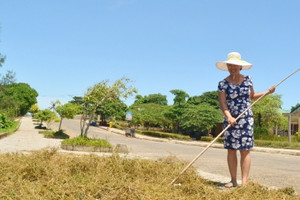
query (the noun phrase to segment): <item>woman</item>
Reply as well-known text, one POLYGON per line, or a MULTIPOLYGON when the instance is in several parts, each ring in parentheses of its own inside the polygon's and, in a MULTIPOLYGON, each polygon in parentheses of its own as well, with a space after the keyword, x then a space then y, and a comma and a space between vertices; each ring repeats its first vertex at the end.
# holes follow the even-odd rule
POLYGON ((220 106, 224 115, 224 120, 223 127, 227 127, 229 123, 232 126, 224 132, 224 148, 227 149, 227 159, 229 170, 231 177, 231 181, 224 186, 228 188, 237 186, 237 152, 239 149, 241 158, 240 160, 242 179, 242 185, 246 185, 249 174, 251 162, 250 150, 254 145, 253 123, 254 123, 252 110, 250 109, 242 116, 237 121, 236 118, 251 105, 251 100, 257 99, 263 95, 265 95, 275 92, 275 86, 270 87, 268 91, 263 93, 255 93, 253 86, 251 77, 240 74, 240 70, 250 69, 253 65, 241 59, 241 55, 237 52, 232 52, 228 54, 227 61, 217 62, 216 65, 220 70, 229 71, 229 76, 219 82, 218 89, 219 100, 220 106))

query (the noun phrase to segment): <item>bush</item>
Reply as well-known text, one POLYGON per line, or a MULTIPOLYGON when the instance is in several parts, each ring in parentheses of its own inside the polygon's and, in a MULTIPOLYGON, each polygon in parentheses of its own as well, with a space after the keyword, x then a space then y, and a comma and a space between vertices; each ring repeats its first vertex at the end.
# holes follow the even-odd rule
POLYGON ((292 137, 292 141, 295 142, 300 142, 300 135, 297 133, 299 132, 295 133, 294 137, 293 135, 292 137))
POLYGON ((266 141, 269 137, 269 132, 267 128, 259 127, 254 127, 254 138, 257 139, 266 139, 266 141))
POLYGON ((277 141, 285 141, 285 137, 281 137, 277 135, 273 134, 270 134, 267 128, 257 127, 255 127, 254 130, 254 136, 255 140, 260 140, 277 141))
POLYGON ((118 129, 123 130, 126 129, 122 126, 115 123, 113 123, 112 128, 117 128, 118 129))
POLYGON ((13 124, 14 123, 10 120, 6 118, 8 117, 4 114, 0 113, 0 129, 4 129, 12 126, 13 124))
POLYGON ((202 136, 201 139, 201 141, 204 141, 209 142, 213 140, 214 138, 210 136, 202 136))
POLYGON ((254 134, 269 134, 269 132, 267 128, 261 127, 254 127, 254 134))
POLYGON ((20 122, 18 121, 11 121, 12 123, 12 125, 6 128, 1 128, 0 130, 0 134, 2 133, 6 133, 10 134, 16 132, 20 125, 20 122))

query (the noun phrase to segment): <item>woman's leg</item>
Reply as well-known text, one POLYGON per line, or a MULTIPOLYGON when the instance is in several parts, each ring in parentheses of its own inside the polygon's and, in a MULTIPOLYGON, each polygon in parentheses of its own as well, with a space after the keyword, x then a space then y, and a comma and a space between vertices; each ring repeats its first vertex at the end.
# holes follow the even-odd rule
POLYGON ((231 181, 233 184, 233 186, 237 186, 237 155, 236 150, 228 150, 227 159, 229 169, 231 176, 231 181))
POLYGON ((250 150, 242 150, 240 151, 241 157, 241 164, 242 180, 242 185, 245 185, 247 182, 250 170, 251 163, 251 159, 250 150))

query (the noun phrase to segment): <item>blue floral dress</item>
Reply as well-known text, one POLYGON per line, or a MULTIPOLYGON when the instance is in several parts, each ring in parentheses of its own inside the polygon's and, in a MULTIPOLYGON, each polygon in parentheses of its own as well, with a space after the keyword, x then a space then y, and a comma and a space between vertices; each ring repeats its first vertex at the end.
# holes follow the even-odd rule
MULTIPOLYGON (((234 150, 248 150, 254 147, 253 125, 254 127, 253 113, 250 108, 244 115, 237 120, 237 124, 227 129, 224 134, 224 148, 234 150)), ((251 76, 245 76, 243 82, 240 84, 233 84, 229 82, 225 79, 219 82, 218 87, 218 92, 225 92, 226 96, 226 100, 227 106, 231 114, 234 118, 238 117, 240 113, 247 109, 251 104, 250 97, 250 88, 253 86, 251 76)), ((228 122, 225 116, 224 118, 223 127, 224 128, 228 126, 228 122)))

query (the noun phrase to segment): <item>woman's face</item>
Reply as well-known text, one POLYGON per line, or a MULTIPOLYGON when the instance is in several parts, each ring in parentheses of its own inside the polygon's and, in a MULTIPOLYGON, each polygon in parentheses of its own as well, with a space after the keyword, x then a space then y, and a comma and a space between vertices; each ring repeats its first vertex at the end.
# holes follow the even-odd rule
POLYGON ((242 69, 242 67, 238 65, 231 64, 227 64, 228 72, 229 70, 230 74, 235 75, 239 74, 241 69, 242 69))

